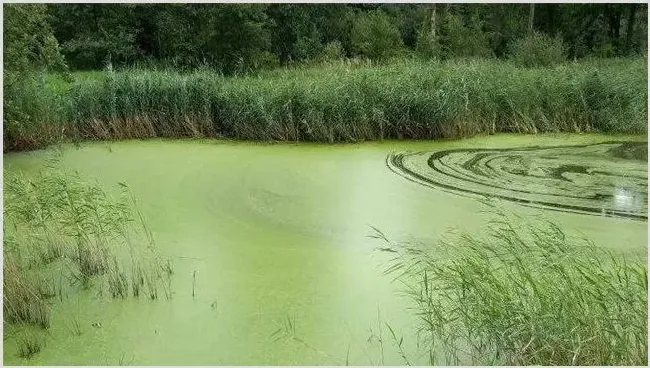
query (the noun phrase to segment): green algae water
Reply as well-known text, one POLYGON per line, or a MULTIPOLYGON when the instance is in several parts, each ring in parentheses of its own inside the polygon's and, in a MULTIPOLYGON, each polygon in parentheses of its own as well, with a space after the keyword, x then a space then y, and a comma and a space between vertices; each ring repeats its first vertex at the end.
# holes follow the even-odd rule
POLYGON ((5 172, 36 173, 52 162, 62 170, 72 170, 108 189, 120 182, 128 183, 150 227, 160 252, 173 263, 170 298, 138 298, 114 299, 83 291, 52 302, 51 327, 45 332, 43 349, 31 359, 18 358, 18 329, 8 326, 4 333, 4 360, 6 364, 53 365, 403 365, 395 340, 404 339, 403 348, 412 364, 428 364, 428 352, 418 349, 418 321, 407 298, 400 294, 402 286, 383 273, 391 252, 383 252, 376 240, 369 237, 374 226, 392 237, 435 242, 450 229, 477 230, 491 218, 488 208, 479 197, 499 198, 502 206, 525 216, 544 215, 561 225, 568 233, 587 236, 597 245, 631 257, 646 257, 647 233, 647 145, 644 137, 617 137, 594 135, 502 135, 453 141, 389 142, 340 145, 235 143, 219 141, 138 141, 92 143, 4 156, 5 172))

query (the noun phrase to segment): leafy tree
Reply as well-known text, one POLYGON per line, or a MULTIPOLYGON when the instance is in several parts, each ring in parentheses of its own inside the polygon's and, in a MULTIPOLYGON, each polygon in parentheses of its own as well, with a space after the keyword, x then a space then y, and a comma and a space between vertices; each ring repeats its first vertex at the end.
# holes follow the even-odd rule
POLYGON ((227 73, 254 69, 269 61, 270 36, 266 24, 265 6, 256 4, 175 4, 166 6, 157 14, 156 23, 158 48, 161 59, 170 60, 178 64, 195 66, 208 64, 227 73))
POLYGON ((312 27, 311 33, 307 35, 299 37, 294 46, 294 52, 297 60, 313 59, 322 53, 323 46, 320 40, 320 36, 318 32, 315 27, 312 27))
POLYGON ((391 23, 398 29, 403 42, 406 47, 413 48, 415 47, 418 39, 418 35, 423 24, 428 22, 430 18, 430 7, 422 4, 382 4, 381 8, 390 18, 391 23))
POLYGON ((526 67, 539 67, 550 66, 566 60, 566 51, 562 39, 559 37, 552 38, 545 34, 535 31, 524 37, 514 41, 510 44, 509 58, 519 65, 526 67))
POLYGON ((421 57, 427 59, 434 59, 441 58, 443 55, 441 46, 439 42, 439 38, 434 35, 428 30, 422 30, 418 32, 418 36, 415 49, 416 49, 416 54, 421 57))
POLYGON ((356 54, 365 56, 373 60, 380 60, 401 54, 403 44, 400 34, 396 27, 390 22, 390 18, 381 10, 373 10, 358 17, 351 31, 351 39, 353 48, 356 54))
MULTIPOLYGON (((130 65, 137 62, 168 63, 176 67, 195 67, 207 64, 226 73, 242 72, 275 65, 321 59, 323 55, 362 56, 378 60, 414 51, 424 57, 508 57, 509 45, 532 30, 564 41, 568 58, 578 58, 591 55, 605 57, 647 53, 647 4, 535 4, 466 4, 136 4, 55 4, 39 8, 37 17, 48 20, 55 38, 47 42, 49 50, 57 44, 72 69, 100 69, 109 61, 115 64, 130 65), (342 46, 340 52, 324 51, 325 46, 336 41, 342 46)), ((26 64, 18 57, 8 57, 8 63, 26 64)), ((24 35, 29 38, 39 32, 24 35)))
POLYGON ((342 55, 349 54, 352 49, 350 36, 356 15, 355 9, 349 5, 345 4, 311 4, 313 20, 320 35, 324 45, 333 42, 339 42, 342 49, 342 55))
POLYGON ((488 36, 482 29, 482 23, 476 15, 471 17, 469 27, 464 23, 461 16, 448 12, 445 18, 445 22, 444 33, 442 37, 442 42, 445 46, 445 53, 447 57, 491 57, 493 53, 490 47, 488 36))
POLYGON ((322 49, 321 35, 313 19, 312 13, 316 10, 311 5, 293 4, 274 4, 269 7, 268 12, 271 21, 272 37, 272 48, 282 62, 298 61, 318 55, 322 49))
POLYGON ((253 4, 120 4, 101 5, 94 4, 59 4, 50 6, 54 17, 53 25, 67 59, 77 68, 101 68, 107 60, 119 64, 129 64, 135 61, 151 58, 171 62, 178 66, 209 64, 226 72, 241 71, 256 67, 269 58, 270 39, 265 5, 253 4))
POLYGON ((95 4, 55 4, 50 6, 50 11, 53 19, 52 24, 57 38, 61 43, 63 53, 70 64, 79 69, 95 69, 103 67, 107 61, 114 63, 126 63, 134 61, 141 57, 143 53, 136 41, 139 31, 139 26, 136 15, 137 7, 133 4, 103 4, 99 6, 95 4))
POLYGON ((511 41, 524 35, 527 31, 529 11, 528 5, 522 4, 484 4, 478 5, 477 3, 476 7, 481 19, 485 22, 486 32, 492 50, 497 57, 501 57, 506 56, 508 45, 511 41))
POLYGON ((256 67, 270 47, 270 34, 266 26, 267 16, 265 12, 265 5, 255 4, 204 4, 198 5, 192 4, 197 7, 200 17, 199 35, 204 56, 216 66, 225 72, 242 71, 256 67))
MULTIPOLYGON (((59 46, 47 21, 47 9, 44 4, 4 4, 3 39, 4 69, 11 76, 22 76, 33 71, 51 68, 65 68, 64 60, 59 51, 59 46)), ((13 82, 12 78, 7 79, 5 74, 5 86, 8 81, 13 82)))
POLYGON ((38 86, 37 74, 50 70, 67 70, 63 58, 59 51, 59 46, 47 21, 47 7, 43 4, 4 4, 3 43, 4 63, 3 132, 4 150, 24 148, 15 145, 22 145, 29 146, 29 142, 23 136, 22 131, 33 125, 37 122, 36 115, 43 113, 41 95, 38 93, 44 89, 38 86))

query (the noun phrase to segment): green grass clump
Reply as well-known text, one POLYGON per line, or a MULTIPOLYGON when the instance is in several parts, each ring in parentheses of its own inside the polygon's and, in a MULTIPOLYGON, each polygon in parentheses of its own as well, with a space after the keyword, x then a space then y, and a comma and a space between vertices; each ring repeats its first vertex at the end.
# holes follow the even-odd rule
POLYGON ((153 238, 135 205, 133 196, 125 184, 121 184, 121 196, 115 200, 98 186, 85 182, 76 174, 59 172, 53 169, 47 169, 32 178, 17 174, 5 173, 3 238, 4 274, 3 310, 6 323, 34 324, 44 328, 50 327, 49 299, 57 296, 61 297, 71 288, 97 288, 101 294, 106 290, 113 297, 139 296, 141 288, 149 298, 156 299, 161 287, 169 295, 168 287, 165 283, 171 272, 170 264, 162 262, 157 252, 153 238), (63 285, 63 279, 73 280, 70 285, 63 285))
POLYGON ((43 344, 37 336, 33 334, 26 334, 20 338, 19 342, 19 350, 18 355, 22 358, 29 359, 40 352, 42 348, 43 344))
POLYGON ((460 235, 452 241, 442 241, 434 246, 412 243, 390 243, 381 232, 377 236, 390 244, 397 254, 387 272, 393 274, 407 286, 407 294, 414 303, 414 310, 422 321, 421 331, 430 343, 431 363, 458 364, 533 365, 647 365, 647 268, 645 260, 628 260, 596 247, 588 241, 569 238, 556 224, 544 221, 526 221, 502 213, 491 223, 487 236, 460 235))
POLYGON ((553 38, 543 33, 535 31, 519 39, 512 41, 509 46, 509 59, 513 61, 516 65, 527 67, 539 66, 544 67, 561 63, 567 59, 566 54, 566 48, 561 37, 557 37, 553 38))
POLYGON ((634 58, 561 64, 551 68, 523 68, 506 61, 483 60, 443 62, 404 60, 376 66, 348 61, 326 62, 320 65, 270 71, 248 76, 225 77, 208 69, 184 74, 172 71, 135 69, 82 76, 69 83, 61 79, 49 78, 45 88, 36 88, 32 93, 26 92, 14 100, 24 101, 24 109, 41 106, 29 114, 29 120, 17 119, 6 126, 4 146, 10 149, 32 149, 58 139, 115 139, 161 137, 223 137, 248 140, 281 141, 348 142, 383 139, 424 139, 461 137, 484 133, 509 132, 578 132, 589 131, 642 133, 646 131, 647 73, 645 59, 634 58))
POLYGON ((5 321, 9 323, 17 323, 28 322, 47 329, 50 325, 50 318, 49 309, 43 296, 39 294, 36 282, 26 277, 25 273, 16 263, 12 254, 4 251, 3 268, 3 309, 5 321))

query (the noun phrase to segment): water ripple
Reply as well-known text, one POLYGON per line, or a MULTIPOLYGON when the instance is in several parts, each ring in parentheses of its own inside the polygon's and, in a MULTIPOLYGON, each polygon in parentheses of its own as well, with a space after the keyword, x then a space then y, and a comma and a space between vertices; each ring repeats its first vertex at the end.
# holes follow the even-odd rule
POLYGON ((629 218, 647 221, 647 142, 607 142, 587 145, 496 149, 459 149, 430 152, 406 152, 390 154, 387 158, 387 165, 394 172, 408 179, 423 185, 463 195, 492 197, 515 202, 529 206, 572 212, 629 218))

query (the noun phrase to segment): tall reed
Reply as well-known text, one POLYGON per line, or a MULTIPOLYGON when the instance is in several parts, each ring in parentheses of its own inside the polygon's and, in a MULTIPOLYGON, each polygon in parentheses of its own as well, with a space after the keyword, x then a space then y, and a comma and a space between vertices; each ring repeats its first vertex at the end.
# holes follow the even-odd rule
POLYGON ((8 127, 5 144, 9 149, 30 149, 49 142, 50 138, 85 139, 113 139, 163 137, 221 137, 266 141, 277 140, 331 142, 347 142, 393 138, 404 139, 427 139, 443 137, 460 137, 483 133, 508 132, 576 132, 589 131, 642 133, 646 131, 647 74, 645 58, 567 63, 551 68, 521 68, 505 61, 491 60, 439 62, 407 60, 377 66, 339 62, 330 62, 315 66, 263 72, 257 75, 226 77, 208 70, 182 74, 174 71, 136 69, 106 72, 93 78, 81 78, 70 84, 50 81, 51 88, 24 94, 25 106, 37 106, 26 99, 38 99, 44 108, 35 112, 31 119, 41 122, 26 130, 19 122, 8 127))
POLYGON ((78 175, 48 169, 34 177, 26 177, 19 174, 5 173, 4 237, 3 242, 4 270, 4 284, 3 305, 5 319, 11 323, 26 323, 49 327, 49 298, 60 296, 69 289, 59 282, 65 277, 73 280, 71 287, 98 288, 100 292, 107 290, 112 297, 125 297, 130 294, 137 296, 142 288, 150 299, 156 299, 161 288, 169 296, 168 286, 165 282, 171 272, 170 263, 164 263, 157 251, 142 217, 136 215, 132 195, 125 184, 121 185, 122 192, 120 198, 114 200, 98 186, 83 181, 78 175))
POLYGON ((429 343, 433 364, 558 365, 647 365, 647 268, 645 260, 629 260, 606 251, 585 240, 570 238, 553 222, 524 220, 497 210, 498 216, 491 224, 485 236, 462 233, 433 246, 413 242, 392 242, 379 232, 375 235, 397 252, 387 272, 406 285, 406 293, 413 303, 413 309, 422 323, 420 331, 429 343))

